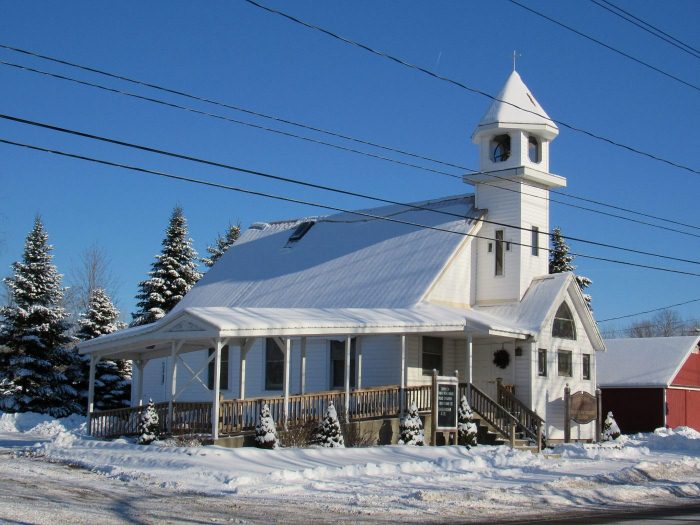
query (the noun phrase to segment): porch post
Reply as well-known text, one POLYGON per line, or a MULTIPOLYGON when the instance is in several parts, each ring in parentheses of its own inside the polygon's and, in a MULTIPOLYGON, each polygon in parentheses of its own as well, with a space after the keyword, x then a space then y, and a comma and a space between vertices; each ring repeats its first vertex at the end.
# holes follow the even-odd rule
POLYGON ((346 337, 345 352, 345 364, 344 371, 345 375, 344 379, 345 389, 345 422, 349 422, 349 413, 350 391, 350 368, 351 348, 351 344, 352 340, 350 336, 346 337))
POLYGON ((364 338, 358 336, 356 339, 356 364, 357 368, 356 373, 356 389, 362 388, 362 339, 364 338))
POLYGON ((87 410, 87 427, 89 435, 92 435, 91 421, 92 419, 92 413, 94 410, 94 397, 95 381, 96 365, 99 360, 99 357, 97 357, 92 353, 90 358, 89 379, 88 403, 87 410))
POLYGON ((471 386, 473 383, 473 339, 472 335, 469 331, 467 334, 467 346, 466 365, 468 369, 467 376, 468 387, 467 388, 468 402, 471 406, 472 400, 472 391, 471 386))
POLYGON ((212 437, 214 440, 218 439, 219 430, 220 386, 221 351, 223 345, 221 339, 216 339, 215 352, 214 386, 212 404, 212 437))
POLYGON ((239 347, 240 351, 239 374, 239 399, 245 399, 245 391, 246 369, 246 355, 247 353, 246 346, 247 341, 241 340, 239 347))
POLYGON ((167 427, 168 433, 172 434, 174 413, 174 401, 176 396, 177 372, 177 368, 178 352, 180 345, 173 341, 171 344, 171 368, 170 372, 171 380, 171 387, 168 402, 168 416, 167 427))
POLYGON ((291 346, 291 338, 288 337, 284 339, 284 370, 283 383, 284 395, 283 418, 284 427, 286 431, 288 426, 289 410, 290 368, 291 346))
POLYGON ((405 412, 405 406, 406 402, 405 398, 406 378, 406 338, 405 334, 401 336, 401 355, 400 364, 401 368, 400 375, 400 409, 401 413, 405 412))
POLYGON ((306 388, 306 347, 307 341, 306 337, 301 337, 301 341, 300 343, 301 347, 300 356, 301 354, 300 373, 300 390, 301 394, 305 394, 306 388))
POLYGON ((138 372, 138 376, 136 394, 136 402, 137 406, 143 406, 143 378, 145 366, 143 359, 139 359, 135 361, 138 372))

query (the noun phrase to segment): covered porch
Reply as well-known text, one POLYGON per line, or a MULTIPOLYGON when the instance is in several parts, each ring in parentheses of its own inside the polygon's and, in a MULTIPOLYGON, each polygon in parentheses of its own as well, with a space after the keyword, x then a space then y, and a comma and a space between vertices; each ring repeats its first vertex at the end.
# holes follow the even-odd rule
MULTIPOLYGON (((397 417, 413 402, 424 413, 431 410, 431 385, 409 380, 408 341, 417 335, 461 341, 462 391, 479 414, 507 434, 514 425, 537 432, 537 417, 524 405, 510 400, 511 412, 498 403, 506 401, 507 389, 503 388, 490 396, 473 385, 474 340, 498 342, 527 339, 531 334, 502 326, 485 314, 431 305, 422 305, 416 308, 400 310, 370 309, 279 309, 192 308, 152 325, 127 330, 89 342, 80 349, 91 356, 89 406, 90 432, 97 437, 111 437, 135 433, 144 400, 144 371, 148 361, 168 357, 166 400, 156 404, 163 430, 170 434, 209 434, 213 439, 253 431, 263 403, 268 403, 277 424, 282 428, 322 417, 329 403, 334 403, 341 419, 348 422, 384 417, 397 417), (95 365, 103 358, 132 360, 135 376, 132 408, 94 412, 95 365), (320 338, 343 341, 342 388, 323 391, 308 391, 307 343, 320 338), (262 339, 274 342, 282 354, 282 395, 249 397, 245 389, 250 369, 248 359, 251 349, 262 339), (363 387, 363 349, 372 337, 391 336, 398 340, 398 351, 390 365, 398 374, 399 383, 383 386, 363 387), (222 398, 221 358, 234 347, 238 350, 236 363, 237 389, 232 400, 222 398), (197 368, 186 361, 187 353, 208 351, 208 356, 197 368), (201 401, 183 400, 183 394, 195 384, 202 389, 201 401), (292 379, 292 345, 296 348, 294 367, 298 376, 292 379)), ((453 376, 453 371, 445 368, 444 374, 453 376)))

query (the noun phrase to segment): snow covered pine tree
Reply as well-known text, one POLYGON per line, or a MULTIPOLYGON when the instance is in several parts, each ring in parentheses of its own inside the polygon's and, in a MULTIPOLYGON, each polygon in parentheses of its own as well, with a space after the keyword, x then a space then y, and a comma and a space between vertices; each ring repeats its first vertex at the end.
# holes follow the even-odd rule
MULTIPOLYGON (((559 227, 555 227, 552 233, 552 249, 549 256, 549 274, 568 272, 567 271, 573 272, 577 268, 572 263, 574 256, 569 255, 569 249, 559 227)), ((585 276, 575 275, 577 283, 583 292, 586 288, 592 284, 592 280, 585 276)), ((591 295, 584 293, 583 295, 590 310, 592 310, 591 301, 591 295)))
POLYGON ((200 260, 209 268, 213 266, 215 262, 219 260, 223 255, 238 238, 240 234, 240 225, 233 225, 229 224, 226 234, 224 236, 218 235, 214 245, 207 246, 207 251, 210 255, 210 257, 205 257, 200 260))
POLYGON ((615 440, 620 437, 621 433, 620 429, 613 416, 613 412, 609 411, 604 422, 601 434, 602 441, 610 441, 615 440))
POLYGON ((137 430, 138 436, 138 444, 147 445, 158 439, 159 433, 159 418, 152 399, 149 399, 149 402, 145 409, 140 416, 137 430))
POLYGON ((469 448, 477 445, 477 425, 472 421, 473 414, 467 400, 466 396, 461 396, 460 405, 458 411, 458 443, 469 448))
POLYGON ((61 285, 61 276, 52 262, 53 256, 41 219, 37 215, 33 228, 26 238, 22 261, 13 263, 14 276, 3 279, 10 292, 10 304, 0 309, 0 344, 10 351, 3 352, 0 373, 3 377, 5 395, 0 398, 0 409, 11 412, 23 412, 30 411, 49 414, 54 417, 63 417, 81 410, 76 390, 70 384, 74 381, 66 375, 66 370, 76 365, 77 353, 71 346, 74 341, 68 334, 67 314, 61 304, 65 292, 61 285))
POLYGON ((400 423, 400 437, 398 443, 404 445, 424 446, 424 434, 422 422, 416 405, 412 402, 407 414, 402 417, 400 423))
POLYGON ((275 424, 270 411, 268 404, 264 403, 260 414, 260 418, 255 430, 255 443, 258 448, 274 449, 278 448, 278 439, 275 424))
POLYGON ((333 448, 344 448, 344 440, 342 434, 341 429, 336 410, 332 402, 330 402, 319 428, 317 435, 316 440, 322 447, 333 448))
POLYGON ((133 320, 131 326, 145 325, 157 321, 170 311, 202 276, 197 267, 198 256, 192 245, 192 240, 188 238, 187 223, 181 207, 175 206, 162 245, 161 254, 155 256, 155 260, 149 273, 150 278, 139 283, 140 290, 137 295, 139 312, 132 314, 133 320))
MULTIPOLYGON (((105 410, 128 407, 130 399, 130 385, 131 371, 130 362, 123 360, 102 359, 96 364, 95 383, 95 410, 105 410)), ((78 323, 79 327, 76 335, 80 341, 86 341, 104 335, 112 333, 125 327, 124 323, 119 320, 119 313, 105 290, 101 288, 95 288, 90 292, 87 311, 82 314, 78 323)), ((82 375, 79 391, 85 399, 87 394, 89 367, 89 358, 81 355, 82 375)))

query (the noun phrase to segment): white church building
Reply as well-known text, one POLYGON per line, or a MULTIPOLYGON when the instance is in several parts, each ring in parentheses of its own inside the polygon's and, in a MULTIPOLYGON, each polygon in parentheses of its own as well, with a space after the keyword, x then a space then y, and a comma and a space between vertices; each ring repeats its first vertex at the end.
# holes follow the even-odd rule
MULTIPOLYGON (((324 216, 253 224, 168 315, 153 324, 128 329, 81 344, 81 352, 99 358, 134 360, 132 405, 137 406, 150 399, 168 404, 170 419, 176 403, 225 401, 211 405, 211 421, 240 417, 241 400, 267 399, 277 407, 280 420, 299 416, 306 399, 333 399, 351 417, 365 398, 413 392, 414 398, 430 383, 433 369, 444 375, 457 375, 468 387, 474 409, 493 419, 497 410, 544 419, 543 434, 552 442, 564 438, 564 390, 596 392, 596 352, 605 350, 598 328, 572 274, 548 275, 549 191, 566 186, 566 179, 549 172, 550 145, 559 132, 515 70, 472 134, 472 140, 480 149, 480 172, 463 177, 475 187, 474 193, 324 216)), ((572 439, 594 439, 595 423, 573 424, 572 439)), ((213 425, 212 434, 226 434, 225 426, 213 425)))

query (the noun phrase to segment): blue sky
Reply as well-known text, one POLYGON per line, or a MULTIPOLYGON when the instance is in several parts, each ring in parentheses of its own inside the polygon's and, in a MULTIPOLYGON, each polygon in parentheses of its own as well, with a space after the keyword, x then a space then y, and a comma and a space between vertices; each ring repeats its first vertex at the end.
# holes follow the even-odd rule
MULTIPOLYGON (((106 70, 469 167, 478 167, 477 148, 470 141, 471 132, 489 105, 488 100, 367 53, 236 0, 204 4, 188 2, 1 2, 0 42, 106 70)), ((503 0, 459 2, 340 2, 264 0, 266 4, 495 95, 512 69, 511 53, 517 48, 519 73, 550 116, 697 169, 700 165, 698 122, 700 93, 584 40, 503 0)), ((319 214, 322 210, 176 182, 0 145, 0 274, 9 274, 37 212, 43 216, 61 273, 68 274, 86 248, 97 242, 107 253, 120 283, 117 301, 124 314, 133 311, 138 281, 145 278, 160 245, 173 205, 182 204, 199 253, 232 221, 247 227, 251 222, 319 214)), ((473 191, 458 180, 40 76, 0 65, 0 112, 264 171, 405 202, 473 191)), ((563 128, 551 148, 551 171, 568 178, 568 192, 696 225, 700 177, 594 140, 563 128)), ((269 181, 0 121, 0 137, 176 173, 351 208, 371 207, 371 202, 269 181)), ((580 259, 579 271, 591 278, 596 318, 603 319, 700 297, 700 279, 580 259)), ((698 61, 587 2, 525 1, 528 5, 686 80, 700 85, 698 61)), ((642 226, 552 203, 552 225, 560 225, 565 234, 688 259, 699 259, 700 238, 642 226)), ((692 1, 661 2, 617 0, 619 5, 696 47, 700 3, 692 1)), ((100 83, 261 124, 271 123, 1 50, 0 59, 100 83)), ((571 243, 573 251, 700 273, 700 267, 571 243)), ((700 302, 677 310, 685 317, 700 317, 700 302)), ((276 128, 326 140, 323 136, 274 124, 276 128)))

